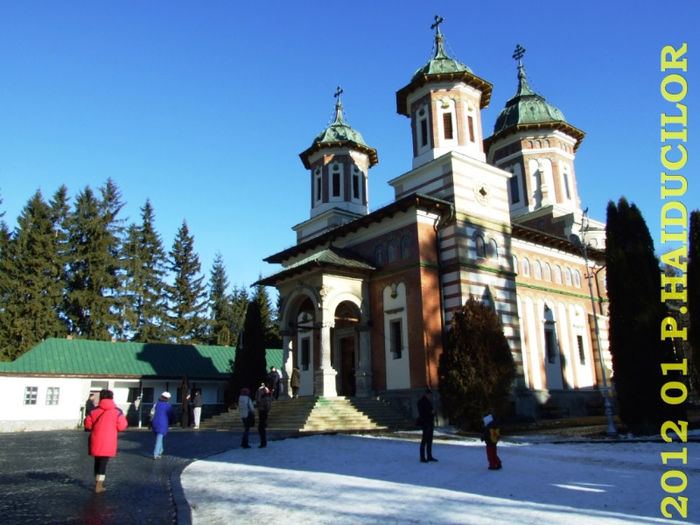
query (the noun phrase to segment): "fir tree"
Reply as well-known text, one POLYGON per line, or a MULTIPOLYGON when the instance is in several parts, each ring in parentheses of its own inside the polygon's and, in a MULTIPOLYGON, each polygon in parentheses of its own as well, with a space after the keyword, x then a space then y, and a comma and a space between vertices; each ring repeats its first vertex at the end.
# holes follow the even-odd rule
POLYGON ((689 237, 689 247, 687 271, 687 302, 689 322, 688 339, 691 349, 691 359, 689 372, 696 392, 700 391, 700 210, 695 210, 690 214, 689 237))
POLYGON ((125 267, 125 281, 123 294, 125 330, 133 341, 144 342, 158 342, 164 340, 163 331, 167 309, 167 304, 163 294, 166 258, 161 239, 154 226, 155 216, 149 199, 141 209, 142 224, 129 226, 123 249, 123 256, 125 267))
POLYGON ((281 348, 282 343, 277 322, 277 311, 272 308, 271 301, 264 285, 258 284, 255 288, 255 292, 252 299, 258 304, 260 310, 261 320, 264 331, 266 346, 268 348, 281 348))
POLYGON ((647 434, 658 432, 660 423, 666 416, 676 412, 663 403, 659 394, 664 379, 661 373, 660 362, 676 362, 672 341, 660 339, 659 333, 661 322, 667 315, 666 307, 660 301, 659 291, 661 286, 659 262, 654 255, 653 243, 647 227, 639 210, 622 198, 616 206, 610 201, 607 212, 606 241, 606 265, 610 323, 610 351, 612 356, 614 376, 613 381, 618 400, 621 419, 634 434, 647 434))
POLYGON ((120 309, 121 264, 119 254, 121 243, 120 235, 122 229, 117 215, 123 206, 119 192, 112 181, 108 180, 105 186, 101 188, 101 199, 97 198, 89 187, 79 194, 75 202, 74 209, 68 218, 68 242, 70 262, 68 266, 66 314, 69 320, 71 333, 90 339, 107 340, 120 330, 121 323, 119 319, 120 309))
POLYGON ((51 209, 38 190, 22 211, 14 235, 10 236, 6 231, 3 235, 3 255, 0 259, 0 286, 4 307, 0 313, 0 331, 3 343, 3 355, 14 359, 47 337, 56 337, 65 334, 65 328, 59 318, 59 308, 62 301, 62 291, 60 277, 57 273, 55 263, 58 257, 51 209))
POLYGON ((265 338, 259 305, 255 300, 250 300, 245 317, 243 332, 238 342, 233 370, 231 387, 232 395, 236 396, 242 387, 247 387, 253 392, 265 380, 267 371, 265 338))
POLYGON ((204 276, 200 274, 201 267, 198 255, 194 252, 194 237, 190 235, 186 222, 184 221, 178 232, 168 259, 169 268, 173 275, 174 280, 173 284, 166 287, 169 306, 168 337, 173 342, 189 344, 198 344, 204 341, 206 333, 206 325, 205 312, 207 307, 205 287, 203 283, 204 276))
POLYGON ((444 410, 452 422, 459 425, 469 425, 476 429, 480 427, 482 417, 489 413, 501 415, 515 377, 515 366, 509 346, 496 313, 489 307, 471 297, 461 309, 454 314, 444 351, 440 359, 439 371, 440 377, 440 391, 444 410))
POLYGON ((224 346, 228 346, 232 344, 234 324, 232 299, 227 292, 229 285, 221 253, 217 253, 211 270, 209 300, 211 315, 209 339, 209 343, 224 346))
POLYGON ((231 297, 232 313, 232 337, 231 344, 236 346, 238 345, 239 337, 242 332, 246 313, 250 297, 245 287, 234 287, 231 297))

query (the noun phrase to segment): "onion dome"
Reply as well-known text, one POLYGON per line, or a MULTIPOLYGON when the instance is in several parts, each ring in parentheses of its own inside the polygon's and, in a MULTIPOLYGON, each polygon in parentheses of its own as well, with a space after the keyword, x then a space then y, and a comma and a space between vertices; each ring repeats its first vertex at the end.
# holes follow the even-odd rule
POLYGON ((557 108, 546 102, 545 98, 533 91, 528 84, 526 74, 521 60, 524 50, 519 45, 514 55, 518 60, 518 88, 515 96, 510 99, 499 115, 494 126, 494 134, 488 141, 493 141, 496 137, 520 130, 550 128, 558 129, 576 139, 576 149, 585 135, 582 131, 568 124, 562 112, 557 108))
POLYGON ((409 84, 397 92, 397 113, 409 116, 409 109, 407 105, 407 98, 410 93, 429 82, 442 81, 461 81, 481 91, 481 108, 488 106, 492 89, 492 85, 474 74, 470 68, 461 62, 448 56, 444 46, 444 38, 438 26, 445 20, 436 14, 435 23, 430 27, 436 30, 435 38, 434 55, 426 64, 415 72, 409 84))
POLYGON ((376 150, 368 146, 359 132, 355 130, 346 123, 343 118, 343 107, 340 99, 340 95, 343 91, 339 86, 336 95, 337 101, 335 107, 335 118, 333 122, 314 139, 311 146, 306 150, 300 154, 301 159, 307 169, 311 169, 308 159, 313 153, 325 148, 344 147, 357 150, 367 154, 370 160, 370 167, 378 163, 378 159, 376 150))

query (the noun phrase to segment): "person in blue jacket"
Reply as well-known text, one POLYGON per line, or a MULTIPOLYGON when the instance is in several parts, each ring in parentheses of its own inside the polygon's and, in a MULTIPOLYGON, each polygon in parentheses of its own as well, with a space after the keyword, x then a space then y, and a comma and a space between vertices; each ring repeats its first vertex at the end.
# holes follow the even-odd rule
POLYGON ((153 431, 155 434, 155 445, 153 453, 153 460, 162 458, 164 438, 168 431, 169 425, 173 424, 175 420, 174 412, 170 403, 171 394, 168 392, 163 392, 159 398, 157 403, 154 408, 154 412, 151 423, 153 431))

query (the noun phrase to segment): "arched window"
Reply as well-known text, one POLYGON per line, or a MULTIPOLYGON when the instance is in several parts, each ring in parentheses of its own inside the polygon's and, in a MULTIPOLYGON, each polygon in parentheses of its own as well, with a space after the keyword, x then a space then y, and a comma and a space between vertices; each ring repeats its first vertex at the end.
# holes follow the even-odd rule
POLYGON ((560 266, 559 265, 555 265, 554 270, 554 282, 558 284, 562 284, 562 271, 560 266))
POLYGON ((530 265, 529 261, 525 256, 522 261, 522 271, 523 275, 529 277, 530 275, 530 265))
POLYGON ((399 256, 399 244, 397 240, 391 240, 388 244, 388 251, 387 262, 389 263, 397 261, 399 256))
POLYGON ((478 258, 486 258, 486 250, 484 238, 479 234, 477 234, 474 239, 475 244, 476 256, 478 258))
POLYGON ((533 264, 533 275, 535 279, 540 280, 541 280, 542 276, 542 269, 541 264, 540 262, 536 260, 533 264))
POLYGON ((571 269, 567 267, 566 269, 565 267, 565 283, 567 286, 571 286, 572 284, 572 274, 571 269))
POLYGON ((498 258, 498 246, 495 240, 494 239, 490 239, 489 244, 489 257, 497 260, 498 258))
POLYGON ((517 274, 519 271, 518 262, 518 258, 514 255, 512 256, 513 268, 513 272, 517 274))
POLYGON ((579 271, 578 270, 574 270, 573 277, 574 286, 578 288, 582 287, 581 286, 581 275, 579 271))
POLYGON ((543 277, 545 281, 551 282, 552 278, 552 273, 550 264, 545 262, 544 266, 543 267, 543 277))

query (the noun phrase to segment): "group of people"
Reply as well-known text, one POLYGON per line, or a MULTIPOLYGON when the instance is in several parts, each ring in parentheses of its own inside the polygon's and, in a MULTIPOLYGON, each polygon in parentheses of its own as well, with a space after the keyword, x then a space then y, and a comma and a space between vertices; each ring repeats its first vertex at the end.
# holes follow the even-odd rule
POLYGON ((268 417, 272 404, 272 399, 278 399, 279 397, 281 382, 281 375, 273 365, 267 375, 266 381, 261 382, 254 395, 255 401, 254 405, 251 395, 250 389, 246 387, 242 388, 238 400, 238 409, 244 428, 241 444, 241 448, 251 448, 249 442, 249 436, 250 428, 255 427, 255 407, 257 404, 258 412, 258 430, 260 441, 259 448, 265 448, 267 445, 267 425, 268 417))
POLYGON ((187 388, 183 392, 182 400, 181 423, 182 428, 189 428, 190 424, 190 418, 193 422, 194 429, 199 429, 203 402, 201 394, 201 389, 195 389, 193 397, 187 388))
MULTIPOLYGON (((420 445, 420 462, 426 463, 439 461, 432 454, 432 448, 434 429, 434 424, 436 412, 433 405, 432 398, 432 390, 426 389, 423 396, 419 400, 417 404, 418 412, 417 425, 422 429, 422 433, 420 445)), ((483 418, 484 428, 482 433, 481 440, 485 442, 487 459, 489 464, 488 470, 498 470, 502 468, 502 464, 497 452, 497 444, 500 438, 500 430, 496 425, 493 415, 489 414, 483 418)))

